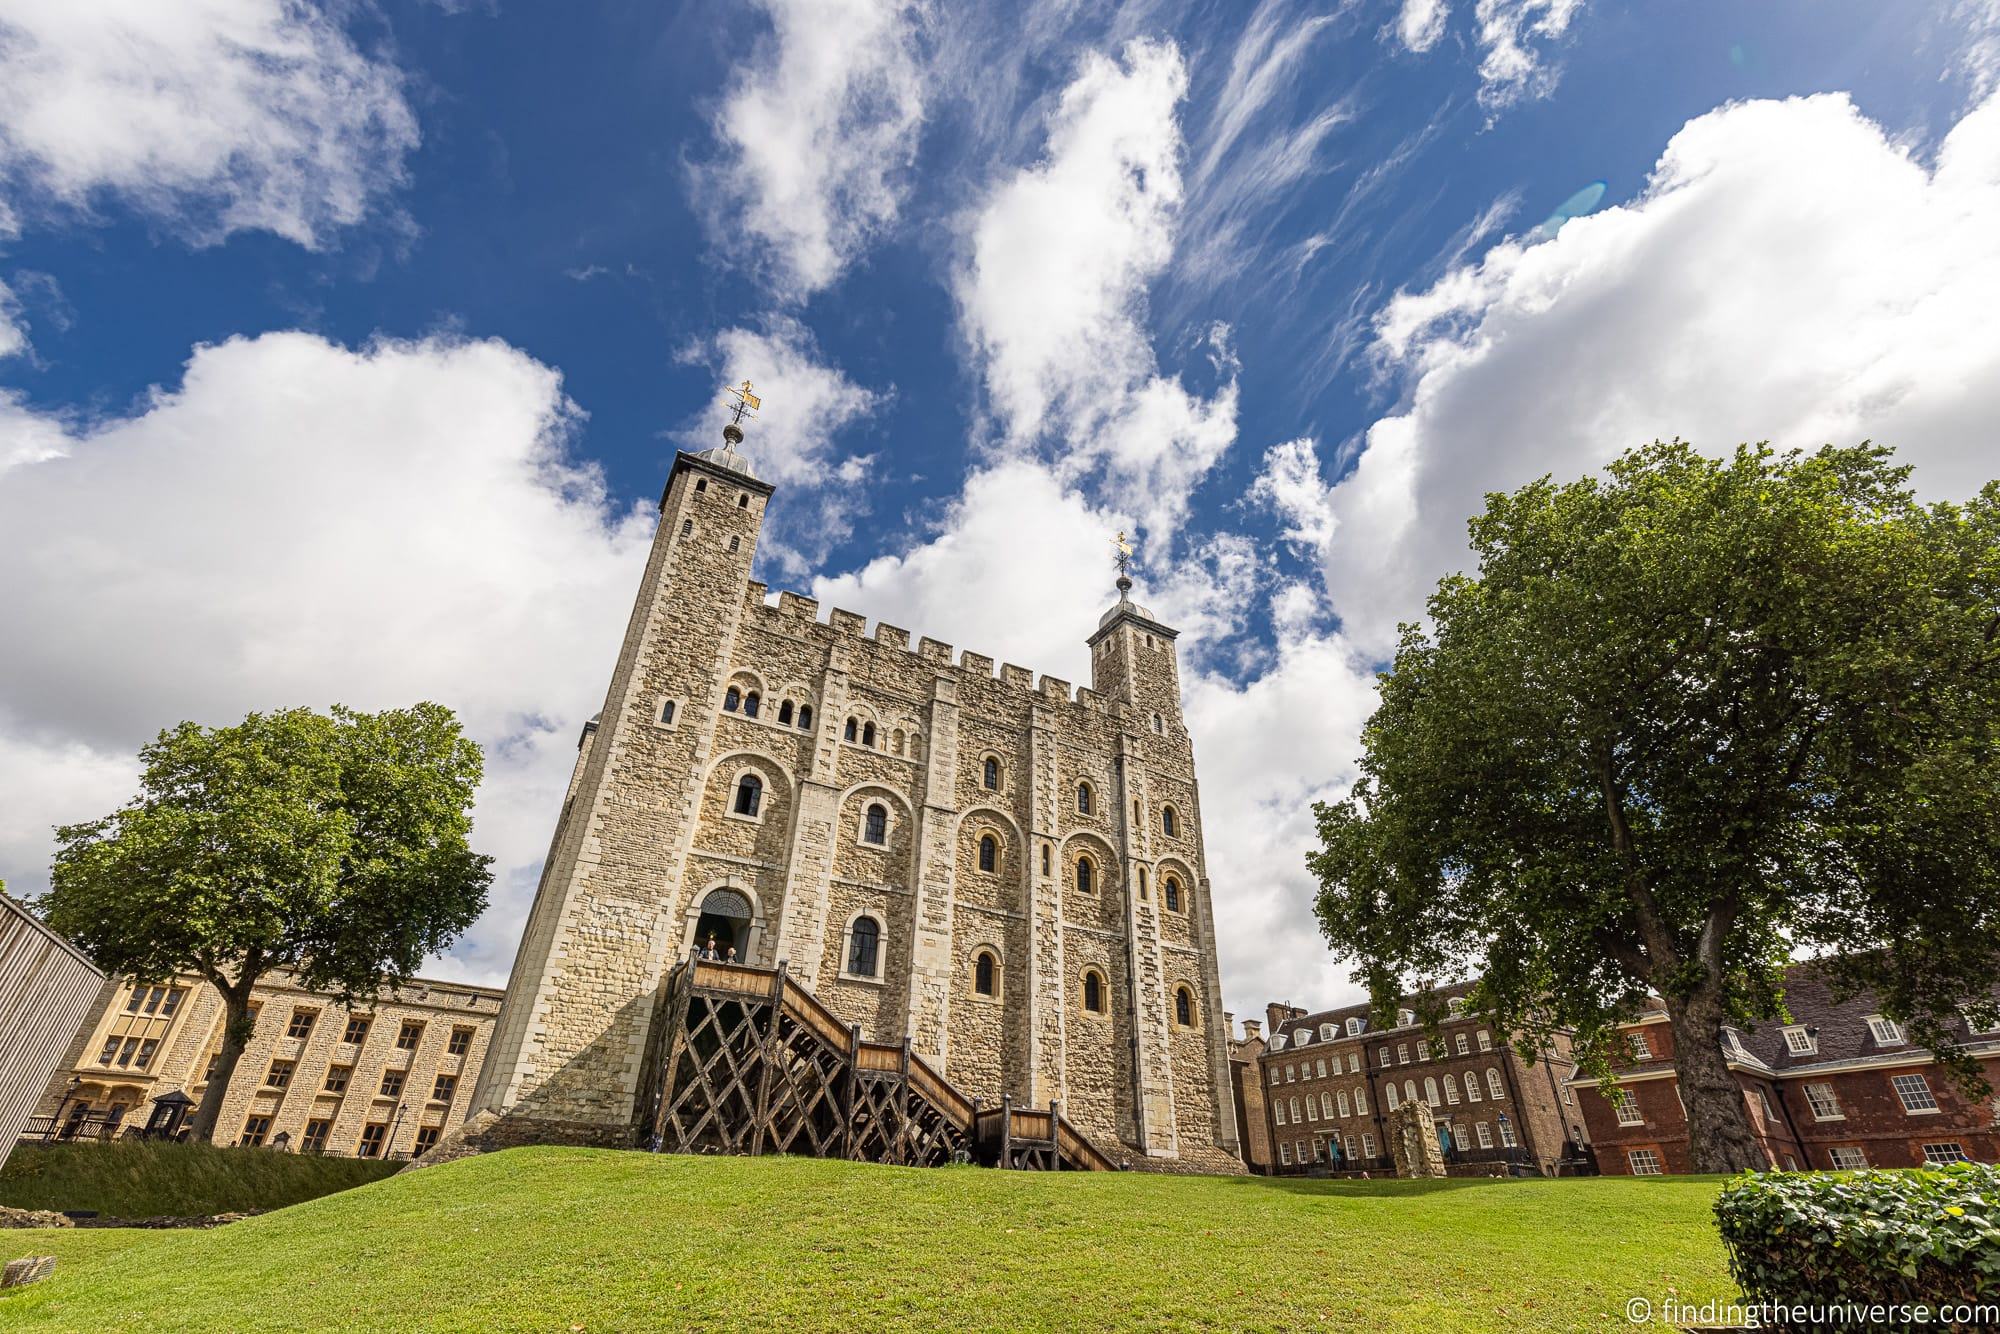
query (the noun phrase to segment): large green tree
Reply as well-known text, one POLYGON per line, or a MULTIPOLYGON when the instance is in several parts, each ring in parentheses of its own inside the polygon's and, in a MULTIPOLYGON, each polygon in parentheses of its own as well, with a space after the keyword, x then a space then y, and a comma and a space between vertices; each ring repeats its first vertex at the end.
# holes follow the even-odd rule
POLYGON ((1574 1029, 1589 1069, 1605 1074, 1617 1030, 1649 990, 1666 1000, 1696 1170, 1765 1167, 1721 1045, 1724 1027, 1783 1016, 1783 966, 1796 955, 1823 956, 1838 989, 1867 988, 1971 1090, 1982 1086, 1947 1026, 1961 1005, 1986 1018, 2000 963, 2000 484, 1965 505, 1919 505, 1887 450, 1865 446, 1798 454, 1746 447, 1719 461, 1676 441, 1630 452, 1599 477, 1493 495, 1470 527, 1478 574, 1444 579, 1429 603, 1430 625, 1407 625, 1365 736, 1361 777, 1347 800, 1318 806, 1317 917, 1337 952, 1357 960, 1378 1006, 1407 981, 1481 970, 1478 999, 1503 1026, 1574 1029))
POLYGON ((426 703, 369 715, 337 706, 327 715, 303 708, 248 716, 238 725, 210 728, 183 721, 141 750, 141 794, 104 819, 59 829, 51 888, 40 905, 51 926, 71 936, 107 969, 152 982, 190 970, 214 985, 225 1003, 225 1024, 219 1058, 196 1113, 195 1134, 209 1137, 253 1024, 248 1002, 259 979, 280 968, 353 1004, 405 979, 473 922, 486 905, 490 859, 469 849, 470 809, 484 760, 447 707, 426 703))

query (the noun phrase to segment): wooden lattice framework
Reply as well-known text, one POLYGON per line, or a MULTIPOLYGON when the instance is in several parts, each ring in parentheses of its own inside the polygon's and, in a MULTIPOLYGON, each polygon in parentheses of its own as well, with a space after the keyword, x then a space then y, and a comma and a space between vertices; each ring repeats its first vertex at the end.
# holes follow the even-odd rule
POLYGON ((865 1041, 857 1025, 843 1025, 808 992, 789 979, 782 963, 774 971, 694 958, 675 967, 663 991, 659 1045, 647 1068, 652 1097, 642 1138, 654 1151, 743 1154, 793 1154, 915 1166, 939 1166, 958 1161, 1029 1170, 1108 1170, 1115 1165, 1061 1115, 1059 1104, 1045 1109, 1016 1108, 1010 1099, 988 1109, 958 1091, 904 1042, 899 1045, 865 1041))

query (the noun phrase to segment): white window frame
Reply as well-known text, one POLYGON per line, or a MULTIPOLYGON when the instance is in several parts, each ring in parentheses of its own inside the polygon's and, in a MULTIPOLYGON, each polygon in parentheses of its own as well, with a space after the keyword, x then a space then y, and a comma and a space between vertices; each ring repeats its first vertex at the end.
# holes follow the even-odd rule
POLYGON ((1631 1058, 1636 1061, 1646 1061, 1652 1059, 1652 1052, 1646 1035, 1640 1031, 1633 1031, 1627 1034, 1627 1045, 1631 1058))
POLYGON ((1375 1140, 1372 1132, 1364 1132, 1362 1136, 1362 1144, 1363 1156, 1371 1159, 1376 1156, 1376 1149, 1375 1140))
POLYGON ((1464 1031, 1455 1035, 1455 1047, 1457 1055, 1464 1056, 1470 1054, 1470 1045, 1468 1036, 1464 1031))
POLYGON ((1844 1111, 1834 1087, 1830 1082, 1819 1081, 1807 1083, 1803 1086, 1804 1093, 1815 1120, 1820 1122, 1845 1120, 1844 1111))
POLYGON ((1280 1141, 1279 1146, 1280 1164, 1287 1166, 1291 1165, 1290 1142, 1280 1141))
POLYGON ((1925 1165, 1943 1166, 1954 1163, 1971 1161, 1964 1151, 1961 1142, 1924 1143, 1921 1147, 1925 1165))
POLYGON ((1891 1076, 1891 1083, 1907 1115, 1925 1115, 1938 1114, 1941 1110, 1935 1096, 1935 1092, 1921 1073, 1907 1073, 1891 1076), (1927 1106, 1912 1105, 1912 1094, 1919 1094, 1927 1106))
POLYGON ((1636 1097, 1630 1089, 1619 1088, 1613 1090, 1607 1096, 1619 1126, 1640 1126, 1645 1124, 1645 1119, 1636 1097))
POLYGON ((1633 1176, 1664 1175, 1663 1165, 1656 1150, 1649 1148, 1635 1148, 1627 1151, 1628 1166, 1633 1176))
POLYGON ((1878 1014, 1869 1016, 1867 1020, 1873 1037, 1878 1044, 1886 1046, 1905 1044, 1906 1038, 1901 1026, 1892 1020, 1878 1014))
POLYGON ((1786 1026, 1782 1031, 1785 1039, 1788 1053, 1795 1055, 1815 1055, 1817 1050, 1816 1038, 1802 1025, 1786 1026))
POLYGON ((1338 1098, 1339 1115, 1343 1117, 1351 1116, 1351 1100, 1348 1092, 1344 1089, 1339 1091, 1338 1098))
POLYGON ((1846 1146, 1830 1146, 1828 1150, 1828 1159, 1832 1170, 1865 1170, 1871 1167, 1864 1150, 1858 1146, 1846 1146), (1843 1161, 1844 1156, 1850 1156, 1852 1161, 1843 1161))
POLYGON ((1476 1123, 1474 1128, 1479 1149, 1491 1149, 1493 1145, 1489 1123, 1483 1120, 1476 1123))
POLYGON ((1482 1028, 1478 1031, 1477 1042, 1479 1051, 1486 1052, 1492 1050, 1492 1039, 1490 1031, 1482 1028))
POLYGON ((1504 1082, 1498 1067, 1488 1067, 1486 1072, 1487 1090, 1489 1098, 1494 1101, 1501 1101, 1506 1099, 1504 1082))
POLYGON ((1281 1099, 1276 1099, 1272 1101, 1274 1125, 1283 1126, 1287 1124, 1285 1109, 1285 1101, 1281 1099))

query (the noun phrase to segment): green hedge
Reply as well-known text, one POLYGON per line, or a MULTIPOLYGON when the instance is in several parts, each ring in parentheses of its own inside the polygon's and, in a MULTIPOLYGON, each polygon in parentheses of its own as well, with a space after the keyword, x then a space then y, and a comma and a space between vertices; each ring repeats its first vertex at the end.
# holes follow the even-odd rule
POLYGON ((178 1143, 129 1139, 106 1143, 18 1144, 0 1172, 0 1204, 29 1209, 84 1210, 127 1219, 166 1215, 189 1216, 279 1208, 385 1178, 403 1163, 286 1153, 269 1149, 224 1147, 200 1142, 178 1143))
POLYGON ((1749 1300, 1790 1303, 1947 1304, 2000 1302, 2000 1167, 1965 1163, 1937 1169, 1747 1174, 1726 1186, 1714 1207, 1734 1276, 1749 1300))

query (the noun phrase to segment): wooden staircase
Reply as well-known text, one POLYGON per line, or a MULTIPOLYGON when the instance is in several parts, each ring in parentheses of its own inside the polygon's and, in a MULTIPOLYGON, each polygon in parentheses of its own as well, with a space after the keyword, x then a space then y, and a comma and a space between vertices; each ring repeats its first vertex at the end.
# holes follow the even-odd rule
POLYGON ((915 1166, 940 1166, 962 1161, 1022 1170, 1111 1170, 1118 1166, 1061 1115, 1059 1103, 1042 1109, 982 1103, 959 1092, 904 1042, 898 1045, 863 1041, 858 1025, 844 1025, 806 990, 788 979, 783 963, 773 970, 692 958, 677 965, 665 986, 657 1041, 641 1085, 651 1093, 641 1139, 655 1152, 802 1155, 915 1166))

